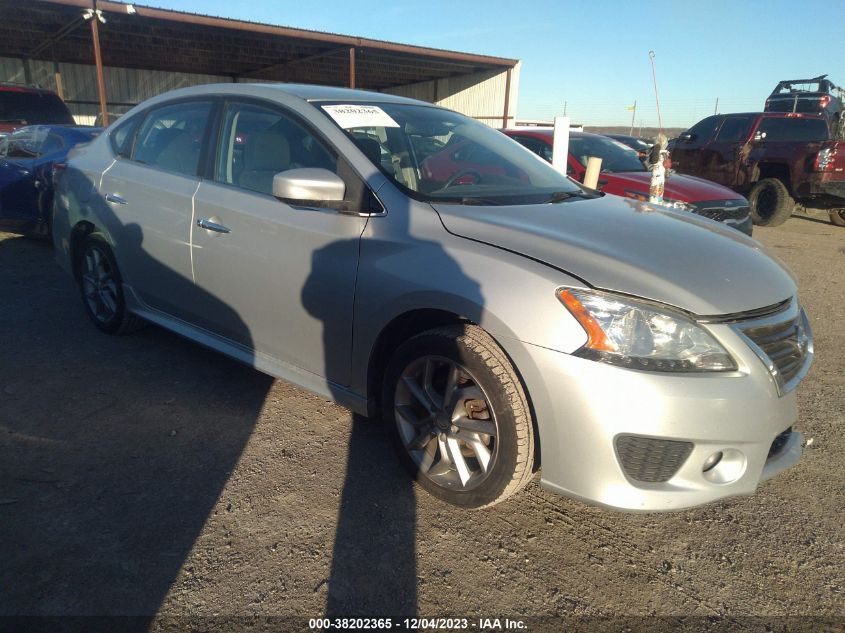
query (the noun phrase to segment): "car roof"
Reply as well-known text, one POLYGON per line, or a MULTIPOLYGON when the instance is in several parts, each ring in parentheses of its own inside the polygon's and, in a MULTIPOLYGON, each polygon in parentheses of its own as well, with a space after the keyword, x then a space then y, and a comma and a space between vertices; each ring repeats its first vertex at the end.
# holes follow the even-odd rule
POLYGON ((389 103, 399 103, 437 107, 430 103, 389 94, 363 90, 304 84, 280 83, 217 83, 183 88, 164 93, 150 100, 149 103, 164 101, 175 98, 184 98, 192 96, 209 95, 272 96, 275 92, 295 97, 310 102, 333 101, 345 101, 389 103))
POLYGON ((77 132, 82 133, 98 133, 103 131, 104 127, 79 125, 71 124, 33 124, 31 125, 21 126, 15 130, 14 134, 29 130, 42 129, 46 128, 52 131, 64 131, 73 133, 77 132))
MULTIPOLYGON (((502 130, 505 134, 517 134, 539 138, 549 139, 553 137, 554 131, 553 127, 528 126, 524 127, 510 128, 502 130)), ((570 131, 570 137, 574 138, 604 136, 602 135, 588 132, 570 131)))
POLYGON ((0 82, 0 91, 13 92, 21 92, 45 94, 56 94, 54 91, 29 84, 22 84, 11 82, 0 82))
POLYGON ((734 113, 722 113, 714 115, 722 118, 726 117, 741 116, 781 118, 790 118, 823 119, 823 115, 819 113, 802 113, 780 112, 736 112, 734 113))

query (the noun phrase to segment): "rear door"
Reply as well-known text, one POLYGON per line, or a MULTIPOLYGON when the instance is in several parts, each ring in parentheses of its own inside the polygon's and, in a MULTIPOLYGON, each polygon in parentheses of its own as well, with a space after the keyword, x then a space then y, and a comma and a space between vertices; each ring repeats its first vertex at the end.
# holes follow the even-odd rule
POLYGON ((146 306, 183 319, 190 312, 185 305, 193 286, 189 246, 194 194, 199 186, 199 165, 210 123, 213 104, 211 99, 170 102, 150 110, 134 129, 115 131, 135 135, 134 145, 128 158, 119 157, 105 173, 101 181, 98 213, 115 242, 115 252, 124 280, 146 306))
POLYGON ((224 107, 212 179, 202 181, 196 195, 196 211, 191 236, 194 271, 198 291, 191 320, 240 346, 341 384, 348 384, 352 334, 353 303, 360 237, 368 218, 340 213, 336 210, 293 206, 272 197, 273 175, 292 168, 324 168, 339 174, 346 183, 347 196, 361 198, 367 190, 361 181, 309 125, 278 105, 261 102, 231 100, 224 107), (213 231, 197 225, 201 223, 216 227, 213 231))

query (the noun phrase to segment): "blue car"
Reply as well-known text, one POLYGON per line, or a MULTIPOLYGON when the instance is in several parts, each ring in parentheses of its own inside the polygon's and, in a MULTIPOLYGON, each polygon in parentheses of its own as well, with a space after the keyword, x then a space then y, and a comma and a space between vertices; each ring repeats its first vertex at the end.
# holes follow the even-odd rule
POLYGON ((31 235, 50 236, 54 185, 53 181, 54 165, 63 164, 69 151, 78 144, 91 142, 103 128, 57 125, 35 125, 22 128, 0 140, 0 230, 31 235))

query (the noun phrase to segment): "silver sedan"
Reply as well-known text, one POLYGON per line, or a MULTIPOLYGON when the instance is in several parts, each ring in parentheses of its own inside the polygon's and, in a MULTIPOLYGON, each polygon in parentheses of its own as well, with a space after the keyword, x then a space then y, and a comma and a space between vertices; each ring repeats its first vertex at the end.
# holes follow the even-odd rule
POLYGON ((390 95, 312 86, 224 84, 176 90, 139 105, 71 157, 58 187, 53 228, 58 260, 78 282, 83 306, 99 330, 119 335, 151 322, 332 399, 363 415, 383 417, 410 472, 431 494, 463 507, 481 507, 499 502, 523 487, 539 469, 543 487, 620 510, 673 510, 754 491, 760 482, 797 462, 802 452, 794 391, 813 359, 811 335, 792 275, 757 242, 713 221, 663 207, 586 190, 501 133, 450 110, 390 95))

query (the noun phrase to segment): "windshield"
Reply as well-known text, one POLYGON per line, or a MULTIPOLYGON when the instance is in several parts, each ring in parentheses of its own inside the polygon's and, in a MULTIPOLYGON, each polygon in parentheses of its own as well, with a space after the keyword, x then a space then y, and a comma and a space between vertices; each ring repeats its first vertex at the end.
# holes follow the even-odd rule
POLYGON ((636 151, 621 144, 617 141, 599 135, 591 136, 572 136, 569 141, 569 153, 586 169, 588 157, 597 157, 602 159, 601 172, 620 172, 647 171, 639 159, 636 151))
POLYGON ((496 130, 460 114, 440 108, 416 105, 383 103, 376 104, 344 103, 340 104, 321 104, 317 107, 333 120, 358 146, 371 162, 412 197, 431 202, 456 202, 464 204, 530 204, 562 199, 561 194, 581 195, 582 191, 575 183, 528 150, 496 130))

